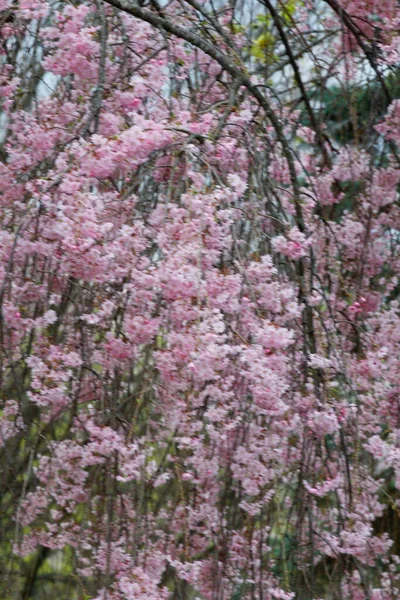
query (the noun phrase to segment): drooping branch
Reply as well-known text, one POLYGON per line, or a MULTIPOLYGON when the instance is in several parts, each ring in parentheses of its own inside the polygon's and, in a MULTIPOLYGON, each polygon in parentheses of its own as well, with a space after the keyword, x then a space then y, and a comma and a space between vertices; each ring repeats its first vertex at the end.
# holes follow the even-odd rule
POLYGON ((235 82, 244 86, 263 108, 275 131, 276 135, 288 164, 295 204, 297 224, 301 232, 306 229, 301 207, 300 194, 300 188, 295 169, 293 155, 283 131, 283 127, 268 100, 258 87, 252 83, 244 65, 239 65, 227 55, 220 51, 215 46, 198 35, 164 17, 158 15, 127 0, 104 0, 110 5, 152 25, 156 28, 167 32, 190 43, 201 50, 220 65, 225 71, 231 75, 235 82))
POLYGON ((316 134, 317 141, 323 155, 324 162, 325 166, 330 164, 330 159, 325 145, 325 141, 319 124, 316 118, 310 102, 308 94, 302 79, 299 67, 281 22, 281 18, 276 10, 270 0, 261 0, 271 14, 285 49, 290 64, 293 70, 295 79, 300 91, 302 99, 305 105, 312 127, 316 134))
POLYGON ((326 2, 342 21, 343 23, 355 37, 359 46, 363 51, 367 59, 374 71, 389 103, 392 101, 392 97, 388 88, 377 65, 375 53, 373 49, 369 47, 368 43, 363 38, 363 33, 354 22, 352 18, 345 9, 341 6, 337 0, 325 0, 326 2))

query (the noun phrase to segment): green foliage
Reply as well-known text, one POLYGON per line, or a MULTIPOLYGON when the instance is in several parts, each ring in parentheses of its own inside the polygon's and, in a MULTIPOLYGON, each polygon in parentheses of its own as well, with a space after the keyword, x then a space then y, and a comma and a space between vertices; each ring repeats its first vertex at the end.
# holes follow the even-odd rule
MULTIPOLYGON (((388 108, 389 102, 381 83, 376 80, 359 86, 351 86, 344 90, 341 86, 334 86, 327 88, 322 92, 316 91, 310 99, 322 105, 319 111, 319 120, 327 126, 329 134, 339 143, 344 144, 356 141, 363 141, 373 134, 373 126, 382 119, 388 108)), ((385 80, 385 84, 392 98, 398 98, 400 94, 400 74, 391 74, 385 80)), ((309 126, 309 118, 304 110, 303 123, 309 126)))
MULTIPOLYGON (((272 64, 276 59, 274 52, 276 44, 279 39, 274 33, 275 24, 273 19, 269 13, 264 15, 258 15, 251 27, 257 30, 259 34, 254 41, 250 49, 250 54, 258 61, 263 64, 272 64)), ((279 17, 283 24, 288 25, 291 23, 297 8, 303 5, 302 0, 288 0, 279 4, 277 11, 279 17)))
POLYGON ((259 36, 254 42, 251 48, 251 52, 252 56, 261 62, 267 62, 267 58, 274 46, 275 38, 271 32, 267 31, 259 36))

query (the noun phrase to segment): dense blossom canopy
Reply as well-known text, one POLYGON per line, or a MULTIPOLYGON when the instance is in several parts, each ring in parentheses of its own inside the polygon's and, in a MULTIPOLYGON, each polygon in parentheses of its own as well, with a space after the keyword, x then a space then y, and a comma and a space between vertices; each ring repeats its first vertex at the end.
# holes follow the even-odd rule
POLYGON ((0 397, 1 495, 0 594, 2 598, 129 600, 393 600, 400 597, 400 313, 399 308, 400 236, 399 186, 400 101, 396 99, 400 41, 400 12, 397 0, 231 0, 106 1, 0 0, 1 60, 0 263, 0 397))

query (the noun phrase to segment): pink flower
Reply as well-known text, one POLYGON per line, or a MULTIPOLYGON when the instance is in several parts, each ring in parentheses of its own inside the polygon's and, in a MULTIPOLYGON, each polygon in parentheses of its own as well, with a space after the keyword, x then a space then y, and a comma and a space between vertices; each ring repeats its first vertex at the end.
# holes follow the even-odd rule
POLYGON ((289 232, 287 237, 280 235, 272 239, 272 246, 274 250, 294 260, 297 260, 307 255, 307 250, 312 240, 305 238, 307 237, 294 226, 289 232))

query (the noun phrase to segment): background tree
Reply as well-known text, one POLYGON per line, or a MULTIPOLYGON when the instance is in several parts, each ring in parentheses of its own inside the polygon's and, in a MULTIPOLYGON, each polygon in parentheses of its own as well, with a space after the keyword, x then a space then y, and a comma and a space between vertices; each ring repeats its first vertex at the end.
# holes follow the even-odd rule
POLYGON ((1 526, 1 598, 144 600, 178 599, 247 600, 388 600, 399 598, 399 417, 399 176, 400 104, 398 93, 399 6, 395 0, 376 3, 363 0, 202 2, 196 0, 64 2, 41 0, 0 0, 1 78, 0 252, 1 526))

